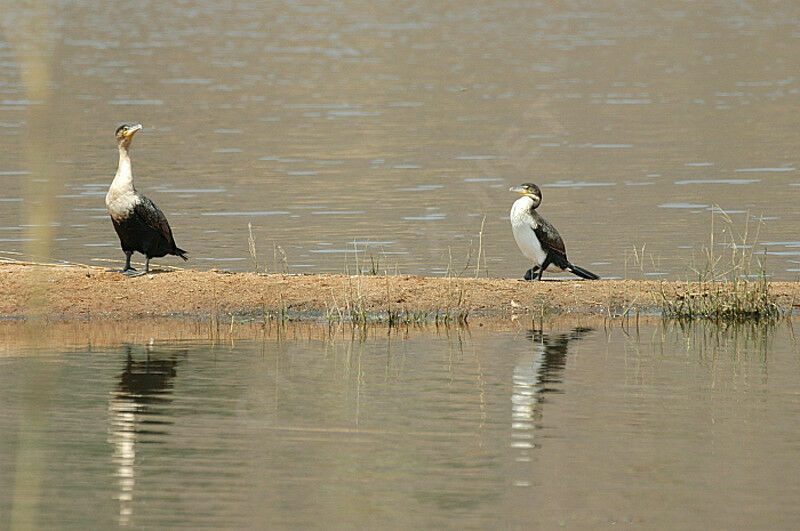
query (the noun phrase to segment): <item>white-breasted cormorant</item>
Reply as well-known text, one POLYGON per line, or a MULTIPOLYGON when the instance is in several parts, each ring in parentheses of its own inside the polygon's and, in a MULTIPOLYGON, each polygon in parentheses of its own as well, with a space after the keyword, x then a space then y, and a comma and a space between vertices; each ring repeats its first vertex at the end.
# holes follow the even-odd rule
POLYGON ((510 214, 510 219, 515 240, 523 254, 532 261, 533 267, 524 274, 524 280, 541 280, 543 271, 551 264, 585 279, 595 280, 600 277, 587 270, 572 264, 568 261, 564 243, 556 228, 540 215, 536 209, 541 204, 542 196, 539 186, 529 183, 525 183, 508 189, 518 193, 522 196, 514 202, 510 214))
POLYGON ((120 239, 122 249, 126 256, 125 267, 119 271, 129 276, 137 276, 149 273, 149 260, 154 257, 162 257, 168 254, 175 255, 187 260, 186 252, 176 246, 169 224, 164 214, 151 200, 137 192, 134 188, 130 157, 128 152, 133 136, 143 128, 141 124, 122 124, 116 131, 116 139, 119 150, 119 162, 117 171, 106 196, 106 205, 114 227, 120 239), (134 250, 146 256, 145 269, 137 273, 130 263, 134 250))

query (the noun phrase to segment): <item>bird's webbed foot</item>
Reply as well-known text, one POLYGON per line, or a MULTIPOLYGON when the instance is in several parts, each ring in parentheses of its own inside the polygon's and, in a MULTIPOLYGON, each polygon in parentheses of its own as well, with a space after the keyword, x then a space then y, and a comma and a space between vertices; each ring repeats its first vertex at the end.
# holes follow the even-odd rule
POLYGON ((138 271, 134 268, 129 266, 130 267, 118 269, 112 269, 104 270, 107 272, 121 273, 128 274, 129 271, 138 271))
POLYGON ((131 251, 125 251, 125 256, 126 258, 124 267, 120 269, 116 269, 106 270, 108 272, 115 272, 122 273, 128 275, 130 271, 136 271, 136 269, 131 266, 131 259, 133 252, 131 251))
POLYGON ((539 266, 534 266, 525 272, 524 277, 523 275, 523 280, 528 281, 537 280, 537 274, 536 274, 539 269, 539 266))
POLYGON ((135 277, 141 276, 145 275, 149 273, 149 265, 150 257, 146 257, 145 266, 142 271, 137 271, 131 267, 132 273, 131 271, 127 271, 123 273, 130 278, 135 277))

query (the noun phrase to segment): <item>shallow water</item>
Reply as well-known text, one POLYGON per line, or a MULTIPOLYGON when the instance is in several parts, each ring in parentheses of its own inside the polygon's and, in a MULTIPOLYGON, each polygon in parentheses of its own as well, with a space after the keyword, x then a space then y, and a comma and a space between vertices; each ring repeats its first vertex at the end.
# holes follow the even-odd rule
MULTIPOLYGON (((55 162, 54 258, 83 262, 121 258, 102 198, 117 165, 112 133, 119 121, 141 121, 145 128, 134 141, 133 159, 137 185, 167 212, 180 246, 191 251, 191 267, 250 270, 247 223, 252 223, 261 269, 340 272, 363 267, 370 254, 379 257, 378 270, 439 275, 474 264, 485 215, 482 243, 490 276, 519 276, 527 267, 516 248, 506 218, 512 200, 507 186, 533 180, 544 187, 543 213, 561 230, 573 261, 606 277, 683 277, 709 239, 713 208, 728 212, 740 231, 747 217, 762 218, 757 252, 766 252, 767 270, 777 279, 796 279, 800 264, 796 208, 800 184, 796 147, 800 142, 796 113, 800 91, 800 3, 759 0, 687 7, 684 2, 619 4, 610 2, 365 2, 356 0, 316 6, 293 2, 97 2, 50 0, 37 43, 51 66, 52 105, 48 111, 49 157, 55 162), (632 250, 644 248, 645 259, 637 265, 632 250)), ((26 94, 19 50, 27 48, 14 31, 31 11, 18 2, 0 15, 0 252, 22 253, 30 237, 28 184, 40 176, 25 163, 29 113, 41 103, 26 94)))
MULTIPOLYGON (((106 528, 119 524, 141 527, 386 527, 589 527, 630 524, 659 528, 795 528, 800 522, 795 504, 800 494, 800 448, 796 439, 800 400, 797 390, 798 345, 788 324, 771 329, 619 325, 606 328, 598 324, 577 323, 498 329, 416 328, 391 332, 377 327, 361 337, 313 326, 274 328, 245 340, 146 340, 122 345, 109 330, 95 328, 44 339, 6 322, 0 366, 0 525, 37 523, 44 528, 106 528)), ((149 330, 154 337, 177 337, 179 326, 149 330)))

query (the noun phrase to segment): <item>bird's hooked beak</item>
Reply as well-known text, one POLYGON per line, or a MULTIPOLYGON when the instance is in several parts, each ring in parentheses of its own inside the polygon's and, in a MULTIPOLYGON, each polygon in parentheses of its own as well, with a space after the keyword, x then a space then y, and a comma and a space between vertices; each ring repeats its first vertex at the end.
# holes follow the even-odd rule
POLYGON ((541 197, 540 193, 537 189, 524 185, 517 186, 509 187, 509 191, 515 192, 523 196, 530 198, 537 206, 541 201, 541 197))
POLYGON ((125 135, 127 138, 131 138, 136 132, 140 131, 143 127, 141 124, 137 124, 125 131, 125 135))

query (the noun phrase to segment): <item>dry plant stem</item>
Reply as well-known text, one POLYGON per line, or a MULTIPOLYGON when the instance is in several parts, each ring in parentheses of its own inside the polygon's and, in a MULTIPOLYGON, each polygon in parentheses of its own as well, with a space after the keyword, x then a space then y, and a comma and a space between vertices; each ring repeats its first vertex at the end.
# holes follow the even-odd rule
POLYGON ((252 230, 252 224, 248 221, 248 247, 249 253, 253 262, 254 270, 257 273, 259 269, 258 263, 255 239, 252 230))
POLYGON ((479 233, 479 241, 477 258, 476 265, 475 278, 478 278, 480 271, 480 263, 483 250, 482 249, 482 245, 483 233, 486 216, 485 214, 482 219, 481 225, 479 233))
POLYGON ((273 266, 275 271, 281 270, 280 271, 285 274, 288 274, 289 270, 288 257, 282 246, 273 241, 273 266), (280 258, 278 257, 280 254, 280 258))

